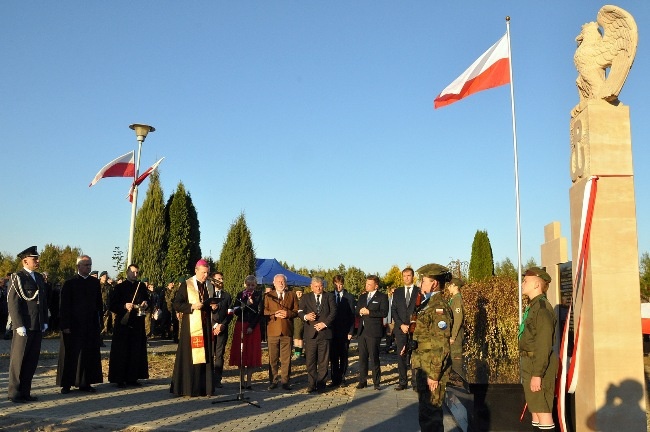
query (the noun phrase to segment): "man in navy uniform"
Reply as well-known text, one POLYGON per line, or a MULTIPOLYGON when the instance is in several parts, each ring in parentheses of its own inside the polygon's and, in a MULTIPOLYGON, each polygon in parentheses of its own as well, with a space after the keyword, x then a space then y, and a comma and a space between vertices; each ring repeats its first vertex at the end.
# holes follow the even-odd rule
POLYGON ((22 261, 23 269, 11 275, 8 293, 8 308, 14 331, 12 341, 10 357, 8 391, 8 399, 15 403, 36 402, 36 397, 31 395, 31 389, 33 377, 36 370, 40 354, 42 333, 47 330, 47 303, 45 281, 42 275, 36 271, 39 267, 39 256, 35 245, 21 252, 18 256, 22 261))

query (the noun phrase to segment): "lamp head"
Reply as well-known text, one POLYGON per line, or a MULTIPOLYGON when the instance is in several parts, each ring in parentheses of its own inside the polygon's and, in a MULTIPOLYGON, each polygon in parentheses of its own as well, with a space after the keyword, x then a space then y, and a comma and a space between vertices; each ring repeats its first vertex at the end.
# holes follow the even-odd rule
POLYGON ((135 131, 137 139, 140 142, 144 142, 144 141, 146 137, 149 132, 154 132, 155 128, 151 126, 144 124, 132 124, 128 127, 135 131))

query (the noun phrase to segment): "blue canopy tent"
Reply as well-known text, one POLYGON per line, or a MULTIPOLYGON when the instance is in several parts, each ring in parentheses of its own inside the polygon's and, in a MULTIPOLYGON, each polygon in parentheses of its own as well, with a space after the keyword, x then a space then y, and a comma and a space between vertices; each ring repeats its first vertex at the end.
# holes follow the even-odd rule
POLYGON ((278 274, 284 274, 287 278, 287 286, 309 286, 311 283, 311 278, 290 271, 286 269, 275 259, 258 259, 256 261, 256 276, 258 284, 263 284, 272 285, 274 276, 278 274))

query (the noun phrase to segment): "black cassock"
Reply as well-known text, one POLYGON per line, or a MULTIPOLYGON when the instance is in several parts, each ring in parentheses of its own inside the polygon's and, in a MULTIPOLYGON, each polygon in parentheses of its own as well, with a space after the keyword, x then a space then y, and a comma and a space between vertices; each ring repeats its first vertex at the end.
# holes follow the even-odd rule
POLYGON ((90 276, 85 279, 79 275, 65 282, 60 293, 60 329, 70 329, 69 334, 61 333, 56 385, 63 387, 84 387, 97 383, 103 382, 100 347, 100 318, 102 310, 102 301, 100 284, 98 279, 90 276))
POLYGON ((214 391, 213 376, 213 362, 211 346, 212 330, 209 298, 204 301, 201 313, 203 318, 202 323, 206 363, 193 364, 192 355, 190 329, 190 314, 192 313, 191 304, 188 299, 186 282, 182 282, 174 299, 174 310, 183 313, 181 327, 170 392, 179 396, 205 396, 212 395, 214 391))
POLYGON ((137 312, 134 308, 130 313, 126 325, 121 322, 126 313, 125 304, 132 303, 139 305, 144 301, 148 301, 148 295, 146 284, 137 281, 133 282, 126 280, 116 286, 113 291, 110 303, 110 310, 116 314, 110 354, 109 365, 108 381, 112 383, 132 383, 140 379, 148 379, 147 341, 145 331, 145 316, 137 316, 137 312))

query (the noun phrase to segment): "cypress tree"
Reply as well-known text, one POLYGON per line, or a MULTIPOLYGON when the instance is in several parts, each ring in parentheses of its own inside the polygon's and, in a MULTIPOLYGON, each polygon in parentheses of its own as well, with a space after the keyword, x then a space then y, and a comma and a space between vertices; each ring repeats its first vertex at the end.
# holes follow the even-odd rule
POLYGON ((183 183, 179 182, 176 192, 169 198, 166 209, 166 220, 168 223, 168 243, 167 254, 165 264, 165 274, 166 278, 175 278, 186 275, 193 274, 191 266, 191 242, 190 235, 192 230, 191 225, 190 212, 188 204, 187 195, 183 183))
POLYGON ((164 286, 165 278, 165 269, 164 265, 167 240, 167 228, 165 224, 165 205, 158 172, 154 171, 150 176, 150 180, 145 199, 137 214, 135 224, 133 254, 133 261, 140 267, 140 273, 156 286, 164 286))
MULTIPOLYGON (((187 193, 186 196, 186 204, 188 208, 188 214, 190 225, 189 247, 190 251, 190 258, 189 262, 191 271, 190 274, 194 274, 194 269, 196 262, 202 258, 202 255, 200 245, 200 227, 197 212, 191 198, 191 194, 187 193)), ((215 267, 210 267, 213 272, 215 267)))
POLYGON ((494 274, 494 266, 493 255, 490 242, 488 236, 487 231, 483 231, 477 230, 472 245, 471 258, 469 268, 469 281, 482 281, 493 276, 494 274))
POLYGON ((244 280, 248 275, 255 274, 255 254, 250 232, 247 226, 244 213, 241 213, 232 223, 222 248, 219 260, 219 265, 220 269, 224 274, 224 287, 232 294, 236 294, 243 286, 244 280))

